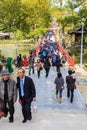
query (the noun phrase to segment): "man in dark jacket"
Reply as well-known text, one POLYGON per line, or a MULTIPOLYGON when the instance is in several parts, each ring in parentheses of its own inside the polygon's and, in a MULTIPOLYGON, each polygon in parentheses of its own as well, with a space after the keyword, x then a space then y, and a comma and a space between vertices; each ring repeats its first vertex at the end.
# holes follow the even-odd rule
POLYGON ((60 68, 61 64, 60 56, 58 54, 56 57, 56 71, 59 72, 60 72, 60 68))
POLYGON ((69 75, 67 76, 66 77, 67 90, 67 96, 69 99, 70 95, 72 96, 71 97, 70 101, 72 104, 73 100, 74 93, 75 85, 75 81, 72 76, 72 71, 70 69, 68 72, 69 75), (71 94, 70 94, 70 93, 71 93, 71 94))
POLYGON ((44 61, 44 68, 46 72, 46 79, 48 77, 50 69, 51 64, 50 63, 48 58, 47 57, 44 61))
POLYGON ((19 98, 21 102, 22 107, 22 111, 24 119, 22 122, 24 123, 28 120, 31 120, 32 119, 31 108, 31 103, 32 101, 36 101, 36 92, 35 87, 33 81, 30 77, 26 76, 25 75, 25 70, 22 68, 21 67, 18 71, 17 84, 17 86, 19 90, 19 98))

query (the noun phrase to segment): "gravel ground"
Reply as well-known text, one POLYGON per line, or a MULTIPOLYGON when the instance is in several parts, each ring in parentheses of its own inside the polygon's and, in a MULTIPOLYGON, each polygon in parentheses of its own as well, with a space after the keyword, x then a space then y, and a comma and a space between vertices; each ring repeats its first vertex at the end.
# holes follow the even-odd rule
POLYGON ((75 67, 75 69, 77 77, 77 86, 79 89, 81 93, 82 94, 85 101, 87 107, 87 70, 86 70, 82 67, 80 65, 76 64, 75 67))

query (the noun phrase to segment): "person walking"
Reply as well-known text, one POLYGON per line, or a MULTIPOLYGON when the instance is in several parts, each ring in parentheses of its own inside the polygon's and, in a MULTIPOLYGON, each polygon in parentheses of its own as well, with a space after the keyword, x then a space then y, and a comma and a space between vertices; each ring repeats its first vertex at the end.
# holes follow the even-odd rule
POLYGON ((31 75, 31 68, 32 70, 33 75, 34 73, 34 57, 30 56, 29 61, 29 75, 31 75))
POLYGON ((17 98, 17 88, 15 80, 14 81, 11 77, 10 79, 9 71, 6 69, 4 70, 3 70, 1 74, 2 76, 0 79, 0 100, 1 100, 3 104, 2 107, 3 105, 2 110, 4 113, 6 118, 8 114, 8 111, 10 115, 9 120, 9 122, 13 122, 14 120, 14 103, 16 102, 17 98))
POLYGON ((72 71, 71 70, 68 70, 68 73, 70 75, 66 76, 66 84, 67 84, 67 97, 69 98, 70 97, 70 102, 72 103, 73 102, 73 97, 74 97, 74 89, 75 89, 75 80, 73 79, 73 77, 72 77, 72 71), (71 96, 71 97, 70 96, 71 96))
POLYGON ((36 65, 35 66, 37 67, 37 71, 38 79, 40 77, 40 73, 43 68, 42 69, 42 64, 40 60, 41 59, 37 59, 36 65))
POLYGON ((44 68, 46 72, 46 79, 48 77, 51 64, 50 65, 49 58, 46 58, 44 61, 44 68))
POLYGON ((20 53, 17 57, 17 66, 18 68, 22 67, 22 55, 20 53))
POLYGON ((54 84, 56 84, 56 99, 57 97, 60 104, 62 100, 62 94, 64 87, 64 80, 62 76, 62 73, 60 72, 56 74, 58 75, 57 76, 54 81, 54 84))
POLYGON ((66 56, 63 52, 63 54, 61 58, 61 62, 63 67, 64 67, 67 60, 66 56))
POLYGON ((32 118, 31 107, 31 103, 32 101, 36 101, 36 91, 35 86, 33 80, 29 77, 25 75, 25 70, 22 68, 21 67, 18 71, 17 83, 17 87, 19 91, 19 100, 21 101, 22 109, 23 118, 24 118, 22 122, 23 123, 27 122, 28 119, 30 121, 32 118))
POLYGON ((59 72, 60 72, 60 68, 61 64, 60 56, 58 54, 56 57, 56 71, 59 72))

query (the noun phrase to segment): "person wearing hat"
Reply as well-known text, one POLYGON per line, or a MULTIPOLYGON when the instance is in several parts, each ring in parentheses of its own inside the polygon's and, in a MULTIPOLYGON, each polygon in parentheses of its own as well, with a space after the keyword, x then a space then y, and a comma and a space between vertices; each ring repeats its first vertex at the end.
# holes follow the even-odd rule
POLYGON ((5 117, 7 117, 9 111, 10 118, 9 116, 9 122, 13 122, 14 120, 14 103, 16 102, 17 98, 17 89, 15 79, 14 81, 11 77, 10 79, 9 71, 6 69, 2 71, 1 75, 2 77, 0 79, 0 98, 3 102, 3 105, 2 110, 5 114, 5 117))

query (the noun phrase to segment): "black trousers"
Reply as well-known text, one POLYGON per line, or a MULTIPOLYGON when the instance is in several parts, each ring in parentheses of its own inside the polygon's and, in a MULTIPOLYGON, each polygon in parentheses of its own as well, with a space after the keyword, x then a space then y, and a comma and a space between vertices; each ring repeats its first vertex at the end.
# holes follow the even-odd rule
POLYGON ((74 94, 74 89, 67 89, 67 97, 70 97, 70 101, 72 104, 73 100, 74 94))
POLYGON ((46 73, 46 77, 48 77, 49 72, 50 68, 45 68, 46 73))
POLYGON ((9 118, 13 120, 14 116, 13 118, 14 112, 14 105, 13 100, 9 101, 4 101, 3 104, 3 108, 2 108, 4 113, 6 114, 4 115, 7 115, 9 111, 10 117, 9 118))
POLYGON ((56 66, 56 71, 59 72, 60 72, 60 66, 56 66))
POLYGON ((33 74, 34 74, 34 66, 29 66, 29 75, 31 75, 31 69, 33 74))
POLYGON ((37 70, 38 79, 40 76, 40 70, 41 69, 37 70))
POLYGON ((22 99, 22 113, 25 120, 30 120, 32 118, 31 107, 31 101, 28 101, 23 98, 22 99))

